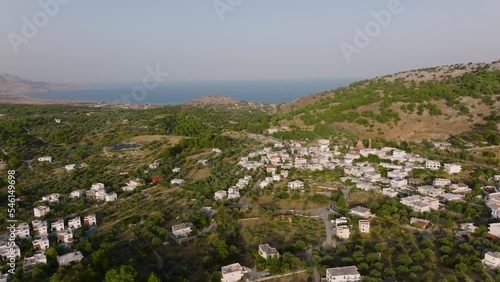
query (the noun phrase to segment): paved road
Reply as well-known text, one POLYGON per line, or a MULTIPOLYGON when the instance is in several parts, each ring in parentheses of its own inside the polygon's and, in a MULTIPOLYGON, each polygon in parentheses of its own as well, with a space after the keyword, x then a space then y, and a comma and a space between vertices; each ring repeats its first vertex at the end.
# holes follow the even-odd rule
POLYGON ((306 254, 306 259, 309 266, 313 268, 314 281, 316 282, 320 282, 320 277, 319 273, 315 267, 314 263, 312 260, 312 252, 315 247, 311 246, 307 249, 306 254))

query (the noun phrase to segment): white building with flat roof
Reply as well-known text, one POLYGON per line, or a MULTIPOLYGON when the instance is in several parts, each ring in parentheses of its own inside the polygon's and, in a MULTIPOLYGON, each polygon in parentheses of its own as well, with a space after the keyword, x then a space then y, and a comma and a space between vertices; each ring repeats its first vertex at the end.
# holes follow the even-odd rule
POLYGON ((72 229, 77 229, 82 227, 81 218, 78 216, 74 218, 68 220, 68 227, 72 229))
POLYGON ((91 226, 96 225, 97 221, 96 219, 96 215, 95 214, 91 214, 86 216, 83 218, 83 224, 85 225, 89 225, 91 226))
POLYGON ((41 201, 46 201, 50 203, 58 203, 59 201, 60 194, 58 193, 53 193, 42 197, 41 201))
POLYGON ((33 231, 35 235, 39 235, 43 237, 48 236, 48 225, 47 221, 35 220, 32 222, 33 231))
POLYGON ((244 271, 242 266, 239 263, 235 263, 230 265, 224 266, 221 268, 222 276, 221 282, 236 282, 242 279, 244 274, 244 271))
POLYGON ((58 256, 57 259, 59 266, 65 266, 70 264, 74 262, 78 262, 82 260, 84 257, 79 250, 75 252, 70 253, 60 256, 58 256))
POLYGON ((61 231, 65 229, 65 227, 64 220, 62 219, 56 221, 51 223, 51 230, 54 231, 61 231))
POLYGON ((42 156, 44 157, 39 157, 38 160, 38 162, 51 162, 49 163, 53 162, 53 157, 51 156, 42 156))
POLYGON ((192 231, 192 229, 191 229, 193 225, 191 222, 186 222, 184 223, 183 223, 175 225, 172 226, 172 233, 176 238, 183 237, 187 237, 192 231))
POLYGON ((26 239, 30 237, 30 226, 26 223, 23 222, 23 223, 18 224, 18 225, 15 231, 16 237, 20 238, 21 239, 26 239))
POLYGON ((44 206, 38 206, 33 208, 35 218, 36 217, 41 217, 48 213, 50 211, 50 207, 44 206))
POLYGON ((433 181, 433 186, 439 187, 450 186, 452 182, 451 181, 451 180, 443 178, 435 178, 433 181))
POLYGON ((329 282, 343 282, 360 281, 362 277, 358 271, 356 266, 345 266, 347 267, 342 267, 330 268, 326 269, 326 281, 329 282))
POLYGON ((496 269, 500 268, 500 252, 488 252, 485 254, 485 258, 482 261, 483 264, 489 268, 496 269))
POLYGON ((341 239, 349 239, 350 235, 350 231, 348 226, 346 225, 341 225, 336 227, 336 236, 340 238, 341 239))
POLYGON ((359 220, 358 223, 360 232, 363 233, 369 233, 370 231, 370 222, 367 220, 359 220))
POLYGON ((435 170, 439 170, 441 166, 440 162, 439 161, 427 160, 425 163, 425 167, 426 169, 435 170))
POLYGON ((461 165, 455 164, 444 164, 444 170, 449 174, 453 174, 460 173, 462 169, 461 165))
POLYGON ((43 237, 39 239, 36 239, 32 241, 33 247, 35 249, 45 250, 50 247, 49 240, 47 237, 43 237))
POLYGON ((42 263, 48 264, 47 263, 47 259, 45 255, 41 253, 37 254, 34 254, 33 257, 28 257, 24 258, 23 263, 23 269, 25 272, 30 269, 31 269, 36 265, 42 263))

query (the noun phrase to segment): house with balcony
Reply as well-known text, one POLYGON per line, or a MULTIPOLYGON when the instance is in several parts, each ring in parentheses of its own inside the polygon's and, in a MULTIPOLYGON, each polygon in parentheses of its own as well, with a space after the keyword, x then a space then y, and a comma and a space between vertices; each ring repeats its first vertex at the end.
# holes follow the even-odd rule
POLYGON ((33 208, 35 218, 36 217, 41 217, 45 215, 49 212, 50 212, 50 207, 44 206, 38 206, 33 208))
POLYGON ((32 243, 34 249, 46 250, 46 249, 50 247, 49 239, 46 237, 41 237, 43 238, 33 240, 32 243))
POLYGON ((68 220, 68 227, 74 230, 74 229, 78 229, 82 227, 81 220, 81 219, 79 216, 68 220))
POLYGON ((26 223, 23 222, 23 223, 18 224, 17 228, 15 230, 16 237, 17 237, 20 239, 26 239, 30 237, 30 226, 26 223))
POLYGON ((86 216, 83 218, 83 224, 86 225, 92 226, 96 225, 97 221, 96 219, 96 215, 95 214, 91 214, 86 216))
POLYGON ((35 220, 32 222, 33 231, 34 235, 38 235, 42 237, 44 237, 48 236, 48 225, 47 221, 35 220))

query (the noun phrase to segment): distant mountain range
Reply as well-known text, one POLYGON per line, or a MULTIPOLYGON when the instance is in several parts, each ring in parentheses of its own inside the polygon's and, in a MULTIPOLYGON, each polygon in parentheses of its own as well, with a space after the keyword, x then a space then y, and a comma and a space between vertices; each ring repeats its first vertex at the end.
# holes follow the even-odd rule
POLYGON ((19 77, 4 73, 0 73, 0 94, 9 94, 31 92, 45 92, 54 89, 68 88, 75 87, 80 87, 83 85, 79 83, 54 83, 34 81, 23 79, 19 77))

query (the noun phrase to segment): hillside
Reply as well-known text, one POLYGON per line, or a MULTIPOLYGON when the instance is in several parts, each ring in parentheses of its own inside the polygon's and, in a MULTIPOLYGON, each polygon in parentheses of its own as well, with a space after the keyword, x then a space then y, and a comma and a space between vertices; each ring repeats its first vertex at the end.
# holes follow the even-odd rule
POLYGON ((471 130, 475 124, 486 124, 488 120, 495 121, 500 105, 500 60, 489 64, 462 64, 407 71, 354 83, 346 87, 301 98, 281 107, 281 113, 273 118, 275 125, 295 125, 303 129, 323 133, 331 132, 332 128, 341 127, 362 138, 382 137, 388 139, 405 140, 442 139, 471 130))
POLYGON ((33 81, 25 79, 15 76, 3 73, 4 74, 0 73, 0 94, 9 94, 31 92, 45 92, 49 90, 54 89, 70 87, 77 87, 82 85, 76 83, 66 83, 62 84, 54 83, 33 81))

